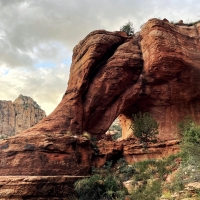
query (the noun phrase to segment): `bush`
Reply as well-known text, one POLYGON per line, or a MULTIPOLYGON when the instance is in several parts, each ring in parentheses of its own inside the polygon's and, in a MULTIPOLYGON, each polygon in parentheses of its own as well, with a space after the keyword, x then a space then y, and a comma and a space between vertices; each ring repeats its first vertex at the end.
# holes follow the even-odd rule
POLYGON ((190 117, 186 117, 180 124, 179 122, 179 130, 183 137, 182 138, 180 146, 181 148, 181 154, 180 154, 182 161, 177 176, 177 181, 180 185, 184 185, 189 182, 196 181, 200 181, 200 161, 199 157, 200 153, 200 126, 194 123, 194 122, 190 117))
POLYGON ((134 30, 132 22, 128 21, 130 22, 128 22, 120 28, 120 31, 126 32, 128 36, 133 35, 134 34, 134 30))
POLYGON ((89 178, 86 178, 76 182, 75 185, 75 191, 76 191, 78 195, 80 200, 84 200, 89 199, 93 200, 94 199, 99 199, 101 195, 104 191, 103 190, 103 186, 101 181, 100 183, 100 177, 98 175, 94 175, 89 178))
POLYGON ((192 119, 188 117, 187 117, 183 120, 184 121, 180 123, 179 126, 180 131, 183 137, 182 139, 182 143, 187 144, 185 143, 190 143, 198 145, 199 143, 200 145, 200 126, 198 126, 194 123, 192 119))
POLYGON ((154 200, 159 199, 157 198, 161 196, 161 181, 159 180, 154 180, 156 181, 152 181, 152 183, 148 184, 145 186, 143 186, 139 189, 134 191, 131 195, 131 199, 134 200, 142 200, 140 199, 149 200, 154 200))
POLYGON ((115 199, 118 197, 122 197, 120 196, 125 195, 125 191, 121 190, 120 189, 117 179, 113 176, 111 175, 105 176, 107 177, 102 177, 98 175, 94 175, 89 178, 87 178, 80 180, 75 183, 75 190, 78 195, 79 199, 80 200, 86 200, 91 199, 89 200, 105 199, 110 200, 115 199))
POLYGON ((130 178, 131 177, 133 176, 135 172, 135 167, 134 169, 133 165, 129 165, 125 159, 121 158, 120 158, 117 163, 118 168, 120 176, 118 177, 120 177, 120 181, 128 181, 130 178))
POLYGON ((5 139, 9 137, 5 135, 4 135, 0 135, 0 140, 4 140, 5 139))
POLYGON ((117 140, 117 139, 122 137, 122 133, 120 132, 118 133, 114 133, 116 134, 112 135, 112 140, 117 140))
POLYGON ((148 113, 142 113, 140 112, 136 114, 133 114, 133 122, 131 126, 131 128, 134 132, 134 135, 138 138, 139 138, 141 142, 145 142, 155 140, 156 138, 156 134, 158 134, 158 124, 154 118, 148 113))
POLYGON ((192 163, 196 165, 198 163, 199 163, 200 166, 200 162, 197 162, 199 160, 200 150, 200 126, 196 125, 192 119, 188 117, 187 117, 180 123, 179 124, 179 128, 181 135, 182 133, 181 148, 182 152, 181 153, 182 160, 186 163, 190 162, 191 165, 192 163))

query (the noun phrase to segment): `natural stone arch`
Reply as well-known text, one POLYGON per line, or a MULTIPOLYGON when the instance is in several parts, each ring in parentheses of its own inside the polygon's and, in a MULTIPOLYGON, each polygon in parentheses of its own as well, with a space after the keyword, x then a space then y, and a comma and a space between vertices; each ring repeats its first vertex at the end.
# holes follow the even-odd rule
MULTIPOLYGON (((48 116, 35 126, 15 136, 4 141, 0 142, 1 175, 34 175, 36 174, 45 175, 49 174, 54 175, 58 174, 79 175, 87 175, 91 166, 91 158, 93 153, 90 147, 90 141, 83 137, 76 137, 77 134, 81 135, 85 131, 89 132, 94 135, 100 135, 104 134, 116 117, 121 114, 129 116, 132 115, 126 113, 148 112, 155 118, 160 125, 159 131, 159 135, 162 140, 166 140, 171 151, 166 150, 165 153, 174 152, 174 146, 179 142, 171 140, 178 137, 176 127, 178 122, 189 114, 195 121, 200 122, 200 39, 199 40, 200 31, 190 27, 185 28, 172 25, 165 20, 152 19, 145 24, 138 36, 128 37, 123 33, 119 32, 95 31, 90 34, 74 48, 73 58, 67 90, 62 100, 53 113, 48 116), (73 134, 71 136, 66 135, 67 131, 73 134)), ((122 151, 128 156, 129 150, 125 149, 123 145, 124 141, 121 141, 119 148, 122 151)), ((133 159, 132 153, 129 158, 133 159)))
POLYGON ((81 134, 86 131, 94 135, 103 135, 117 116, 121 114, 126 115, 127 111, 137 108, 140 112, 148 112, 159 122, 159 137, 165 140, 167 140, 179 137, 177 133, 177 124, 184 116, 189 115, 196 121, 200 121, 200 52, 199 31, 191 27, 175 26, 164 20, 152 19, 145 24, 139 34, 129 37, 125 33, 119 32, 95 31, 91 33, 74 48, 69 80, 67 89, 61 102, 54 112, 34 127, 25 132, 42 132, 65 133, 69 131, 73 134, 81 134))

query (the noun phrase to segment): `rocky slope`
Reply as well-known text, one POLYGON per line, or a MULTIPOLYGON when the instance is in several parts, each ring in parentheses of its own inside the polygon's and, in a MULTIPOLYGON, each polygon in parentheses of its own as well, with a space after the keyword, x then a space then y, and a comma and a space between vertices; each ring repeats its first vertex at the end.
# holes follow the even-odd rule
POLYGON ((12 136, 17 134, 21 132, 26 129, 30 128, 36 124, 46 116, 45 112, 41 109, 39 105, 31 98, 26 96, 20 95, 19 96, 14 102, 10 101, 6 101, 0 100, 0 137, 7 136, 12 136))

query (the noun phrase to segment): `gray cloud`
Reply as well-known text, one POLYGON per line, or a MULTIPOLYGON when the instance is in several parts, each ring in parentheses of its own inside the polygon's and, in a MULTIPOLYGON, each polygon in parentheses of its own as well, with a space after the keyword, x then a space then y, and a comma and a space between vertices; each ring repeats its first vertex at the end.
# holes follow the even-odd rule
POLYGON ((0 100, 13 100, 20 94, 30 96, 36 100, 42 108, 46 110, 47 114, 48 114, 53 110, 60 100, 66 89, 67 85, 67 81, 69 74, 69 69, 66 65, 62 64, 53 68, 41 68, 28 70, 25 68, 17 68, 10 70, 6 68, 0 70, 0 83, 1 87, 0 100))
POLYGON ((12 99, 17 97, 19 93, 37 98, 39 104, 48 105, 48 113, 55 107, 66 88, 69 68, 73 47, 91 31, 98 29, 105 29, 111 31, 118 30, 128 20, 132 21, 136 31, 140 30, 140 26, 150 18, 156 17, 159 18, 166 18, 170 21, 177 21, 181 19, 185 21, 193 21, 197 20, 200 14, 200 3, 196 0, 145 0, 141 1, 135 0, 63 0, 0 0, 0 84, 5 86, 0 93, 0 99, 12 99), (63 62, 68 65, 61 68, 63 62), (7 75, 3 74, 6 69, 7 75))

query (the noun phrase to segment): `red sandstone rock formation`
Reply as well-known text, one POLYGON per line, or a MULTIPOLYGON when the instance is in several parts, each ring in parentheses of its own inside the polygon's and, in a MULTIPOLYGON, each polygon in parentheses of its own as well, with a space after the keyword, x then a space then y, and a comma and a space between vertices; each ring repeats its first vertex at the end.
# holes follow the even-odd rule
POLYGON ((90 141, 83 137, 77 137, 60 134, 42 134, 33 132, 26 135, 26 137, 22 134, 7 139, 0 143, 0 151, 1 149, 0 158, 0 175, 77 175, 75 176, 84 175, 88 175, 91 165, 92 151, 90 147, 90 141))
MULTIPOLYGON (((119 32, 95 31, 91 33, 74 48, 73 59, 70 73, 70 77, 67 90, 61 102, 53 113, 36 126, 24 133, 33 132, 47 132, 66 133, 68 130, 74 134, 82 134, 83 131, 87 131, 93 134, 100 135, 104 134, 115 118, 120 114, 123 118, 124 124, 128 124, 126 120, 130 121, 131 113, 144 112, 150 112, 160 125, 159 128, 159 137, 164 140, 174 139, 178 138, 177 128, 177 124, 181 119, 187 115, 192 116, 196 121, 200 121, 200 107, 199 103, 200 95, 200 36, 200 24, 193 26, 176 26, 170 23, 166 20, 150 19, 142 28, 138 36, 127 37, 125 33, 119 32)), ((129 127, 123 126, 123 138, 126 138, 129 127)))
MULTIPOLYGON (((90 161, 84 161, 90 158, 91 150, 88 143, 82 147, 82 141, 79 145, 79 139, 71 142, 71 137, 65 136, 66 132, 81 135, 83 131, 87 131, 94 135, 103 135, 117 116, 123 116, 124 125, 123 129, 128 130, 130 119, 132 113, 143 112, 150 112, 160 125, 159 128, 159 136, 161 140, 170 140, 178 138, 177 129, 176 127, 178 122, 187 115, 191 115, 196 121, 200 122, 200 106, 199 102, 200 98, 200 33, 199 24, 191 27, 179 26, 172 25, 166 20, 151 19, 145 24, 139 34, 128 37, 125 33, 119 32, 95 31, 91 33, 74 48, 73 58, 68 86, 61 102, 57 107, 52 114, 45 118, 40 123, 17 136, 0 143, 1 152, 0 157, 3 161, 0 167, 0 174, 42 174, 47 171, 51 174, 80 174, 89 172, 90 161), (56 168, 52 163, 58 159, 59 161, 67 159, 67 163, 72 163, 72 167, 68 168, 59 163, 56 168), (76 160, 76 152, 81 158, 76 160), (26 166, 26 160, 28 164, 24 170, 22 166, 26 166), (85 169, 79 172, 78 168, 85 169)), ((151 150, 151 155, 147 156, 152 158, 155 152, 151 150)), ((126 132, 123 131, 123 137, 126 138, 126 132)), ((123 152, 125 152, 126 147, 123 147, 123 152)))
POLYGON ((6 101, 0 100, 0 137, 10 136, 15 135, 35 125, 36 124, 46 116, 45 112, 41 109, 39 105, 31 98, 26 96, 20 95, 19 96, 14 102, 10 101, 6 101))
MULTIPOLYGON (((119 32, 95 31, 91 33, 74 48, 73 57, 68 86, 62 100, 53 113, 36 125, 20 134, 0 142, 0 175, 87 175, 93 162, 96 166, 100 166, 113 156, 123 156, 131 163, 147 158, 160 158, 178 151, 178 141, 173 139, 178 139, 177 123, 187 115, 191 116, 195 121, 200 122, 200 29, 200 23, 194 26, 175 26, 166 20, 150 19, 142 28, 139 34, 128 37, 125 33, 119 32), (92 159, 91 143, 81 137, 76 138, 75 134, 80 135, 86 130, 94 135, 101 135, 105 133, 111 124, 119 115, 123 125, 123 138, 128 138, 131 114, 139 112, 150 112, 159 124, 159 136, 164 142, 148 145, 148 152, 143 152, 143 147, 132 139, 119 142, 110 141, 98 144, 100 151, 100 155, 92 159), (66 132, 74 136, 68 136, 66 132)), ((27 184, 41 187, 41 177, 27 184)), ((5 186, 3 182, 0 193, 5 194, 5 186)), ((34 192, 27 194, 38 196, 34 192)))
POLYGON ((70 73, 70 77, 67 90, 61 102, 52 114, 46 118, 39 124, 25 133, 36 131, 47 131, 59 133, 66 133, 68 130, 74 134, 82 134, 83 131, 87 131, 93 134, 104 134, 114 120, 124 108, 133 103, 140 88, 140 83, 136 83, 141 72, 143 62, 141 56, 141 52, 136 38, 127 37, 125 33, 119 32, 96 31, 91 33, 74 48, 73 60, 70 73))
POLYGON ((200 122, 200 69, 200 33, 196 26, 188 27, 180 26, 175 26, 169 23, 164 22, 160 20, 153 19, 148 21, 140 32, 141 40, 141 48, 144 60, 143 73, 143 77, 142 96, 136 105, 140 111, 147 111, 151 113, 160 124, 159 130, 160 138, 165 139, 177 138, 177 123, 186 116, 190 115, 195 121, 200 122))
POLYGON ((155 143, 148 143, 148 144, 145 150, 144 146, 137 139, 133 138, 128 138, 127 140, 117 141, 112 141, 102 140, 98 141, 97 146, 99 150, 99 154, 95 156, 95 158, 93 162, 93 165, 98 168, 98 167, 102 167, 106 162, 107 161, 111 160, 115 163, 121 157, 125 158, 128 163, 132 164, 143 160, 152 159, 159 159, 164 158, 170 155, 178 153, 180 151, 179 144, 179 140, 159 141, 155 143))

